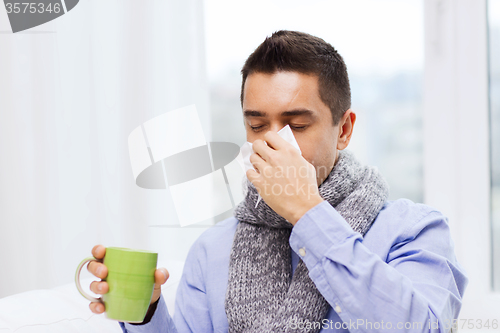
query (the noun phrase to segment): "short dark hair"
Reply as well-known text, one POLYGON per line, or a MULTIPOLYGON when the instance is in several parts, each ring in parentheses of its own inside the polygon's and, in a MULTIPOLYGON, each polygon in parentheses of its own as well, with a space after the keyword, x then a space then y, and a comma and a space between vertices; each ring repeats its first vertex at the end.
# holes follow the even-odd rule
POLYGON ((305 74, 313 74, 318 76, 319 94, 322 101, 330 108, 334 124, 338 124, 345 111, 351 107, 351 97, 349 81, 346 66, 342 58, 333 47, 322 39, 302 32, 281 30, 267 37, 247 59, 241 71, 242 75, 242 82, 240 99, 243 106, 244 89, 247 76, 253 73, 267 73, 271 74, 280 71, 293 71, 305 74))

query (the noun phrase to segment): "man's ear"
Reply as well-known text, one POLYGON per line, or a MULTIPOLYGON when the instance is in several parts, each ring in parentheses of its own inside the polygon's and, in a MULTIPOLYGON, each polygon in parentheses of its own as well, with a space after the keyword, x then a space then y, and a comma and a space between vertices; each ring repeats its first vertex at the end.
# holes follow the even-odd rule
POLYGON ((356 114, 350 109, 348 109, 340 120, 338 125, 339 127, 339 136, 337 142, 337 150, 341 150, 345 149, 348 145, 350 141, 353 131, 354 124, 356 120, 356 114))

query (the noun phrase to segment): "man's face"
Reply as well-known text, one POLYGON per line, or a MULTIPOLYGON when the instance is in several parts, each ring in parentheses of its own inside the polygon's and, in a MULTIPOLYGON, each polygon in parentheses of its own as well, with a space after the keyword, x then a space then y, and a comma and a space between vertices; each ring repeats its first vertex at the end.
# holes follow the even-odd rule
POLYGON ((264 134, 268 131, 278 131, 288 124, 292 130, 302 152, 302 156, 315 167, 317 175, 318 185, 324 181, 332 169, 337 158, 339 131, 342 131, 342 121, 334 127, 330 108, 320 100, 317 76, 298 73, 281 71, 273 74, 255 73, 248 76, 245 83, 243 103, 243 112, 247 137, 247 141, 252 142, 257 139, 263 139, 264 134))

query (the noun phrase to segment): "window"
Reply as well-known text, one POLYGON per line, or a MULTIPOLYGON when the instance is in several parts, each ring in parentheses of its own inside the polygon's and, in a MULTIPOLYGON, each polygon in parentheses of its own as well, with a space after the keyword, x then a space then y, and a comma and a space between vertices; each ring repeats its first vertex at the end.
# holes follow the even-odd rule
POLYGON ((489 0, 488 5, 488 19, 489 67, 489 85, 490 119, 490 152, 491 174, 491 220, 492 224, 493 276, 493 287, 495 291, 500 291, 500 0, 489 0))

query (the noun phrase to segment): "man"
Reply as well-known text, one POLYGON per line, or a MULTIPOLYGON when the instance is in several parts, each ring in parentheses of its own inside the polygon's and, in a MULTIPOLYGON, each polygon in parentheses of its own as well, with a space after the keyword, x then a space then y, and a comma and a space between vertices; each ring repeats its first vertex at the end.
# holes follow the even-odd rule
MULTIPOLYGON (((349 144, 356 118, 350 107, 350 88, 345 64, 334 48, 321 39, 300 32, 279 31, 266 39, 247 60, 243 68, 241 99, 248 142, 253 142, 254 153, 250 159, 255 169, 247 171, 248 193, 236 209, 233 217, 206 231, 191 248, 178 289, 174 318, 170 318, 159 288, 169 278, 166 269, 156 270, 156 284, 151 306, 144 323, 137 325, 119 323, 125 332, 306 332, 347 331, 354 332, 393 331, 449 331, 452 321, 458 317, 467 279, 455 256, 446 218, 433 208, 404 199, 387 202, 388 186, 376 169, 361 165, 350 152, 344 150, 349 144), (301 153, 276 133, 286 125, 290 126, 300 148, 301 153), (259 195, 264 199, 257 203, 259 195)), ((93 262, 88 269, 101 279, 107 275, 104 265, 93 262)), ((97 293, 106 293, 106 282, 94 282, 90 288, 97 293)), ((105 311, 103 304, 93 302, 90 307, 96 314, 105 311)), ((95 258, 102 258, 106 252, 103 246, 93 248, 95 258)))

